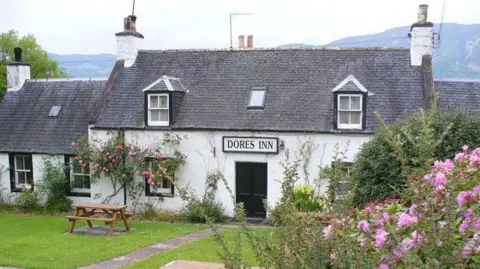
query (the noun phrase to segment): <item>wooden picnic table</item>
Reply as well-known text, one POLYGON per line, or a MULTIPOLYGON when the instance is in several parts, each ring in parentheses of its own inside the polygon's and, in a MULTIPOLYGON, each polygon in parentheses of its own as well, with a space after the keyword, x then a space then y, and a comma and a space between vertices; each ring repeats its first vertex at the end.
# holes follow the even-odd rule
POLYGON ((71 223, 70 233, 72 233, 74 229, 77 220, 86 220, 89 227, 93 227, 91 221, 94 220, 104 221, 106 225, 110 225, 108 235, 112 234, 117 220, 121 220, 123 221, 127 231, 129 231, 130 227, 128 221, 131 214, 126 212, 125 213, 126 205, 101 204, 93 203, 83 203, 79 204, 75 204, 73 207, 75 211, 75 216, 65 216, 71 223))

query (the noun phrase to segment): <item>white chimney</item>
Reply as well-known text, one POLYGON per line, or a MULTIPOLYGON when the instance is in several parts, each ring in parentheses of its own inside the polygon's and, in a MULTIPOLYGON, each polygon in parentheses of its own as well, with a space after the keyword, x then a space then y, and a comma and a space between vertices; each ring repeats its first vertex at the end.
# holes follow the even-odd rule
POLYGON ((245 47, 245 36, 243 35, 239 35, 238 38, 238 48, 240 49, 244 49, 245 47))
POLYGON ((433 23, 427 21, 428 5, 420 5, 418 13, 418 22, 412 24, 411 29, 409 36, 411 39, 411 46, 410 50, 411 58, 411 65, 416 66, 422 66, 422 57, 425 55, 432 55, 433 49, 433 23))
POLYGON ((22 62, 22 49, 17 46, 14 50, 15 57, 14 62, 9 62, 7 65, 7 91, 17 91, 21 89, 27 79, 30 79, 30 64, 22 62))
POLYGON ((136 31, 136 15, 130 15, 124 18, 124 31, 115 34, 117 38, 117 60, 124 60, 124 66, 129 67, 133 65, 136 59, 138 52, 138 47, 140 42, 144 37, 142 34, 136 31))

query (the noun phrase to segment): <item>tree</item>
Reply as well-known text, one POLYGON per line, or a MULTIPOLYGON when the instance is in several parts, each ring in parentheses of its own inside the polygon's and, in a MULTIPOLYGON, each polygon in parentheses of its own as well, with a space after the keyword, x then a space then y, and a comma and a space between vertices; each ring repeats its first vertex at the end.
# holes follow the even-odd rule
POLYGON ((49 58, 48 54, 37 42, 35 36, 31 34, 20 37, 19 36, 17 31, 13 29, 5 33, 0 33, 0 101, 3 96, 7 88, 6 73, 7 71, 6 66, 7 62, 14 59, 14 47, 21 47, 23 51, 22 58, 23 61, 31 65, 31 78, 55 78, 66 77, 68 76, 65 70, 59 67, 57 61, 49 58))

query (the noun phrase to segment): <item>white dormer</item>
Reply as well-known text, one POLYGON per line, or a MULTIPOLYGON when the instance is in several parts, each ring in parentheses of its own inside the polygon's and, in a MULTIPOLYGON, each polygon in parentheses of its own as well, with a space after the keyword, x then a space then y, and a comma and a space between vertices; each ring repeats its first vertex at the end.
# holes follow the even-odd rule
POLYGON ((365 129, 365 123, 366 119, 365 115, 366 111, 366 98, 374 93, 370 93, 353 75, 349 75, 332 90, 334 94, 334 107, 335 112, 334 117, 335 119, 334 124, 336 129, 349 130, 361 130, 365 129))

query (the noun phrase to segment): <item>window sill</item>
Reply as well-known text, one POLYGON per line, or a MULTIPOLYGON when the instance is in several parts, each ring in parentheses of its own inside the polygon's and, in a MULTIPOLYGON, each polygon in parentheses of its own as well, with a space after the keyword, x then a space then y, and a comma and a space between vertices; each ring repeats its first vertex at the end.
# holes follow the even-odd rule
POLYGON ((69 192, 67 196, 72 197, 91 197, 91 193, 87 193, 75 192, 69 192))
POLYGON ((145 196, 150 197, 160 197, 169 198, 173 198, 175 197, 174 194, 170 194, 166 193, 165 194, 159 193, 149 193, 149 194, 145 196))

